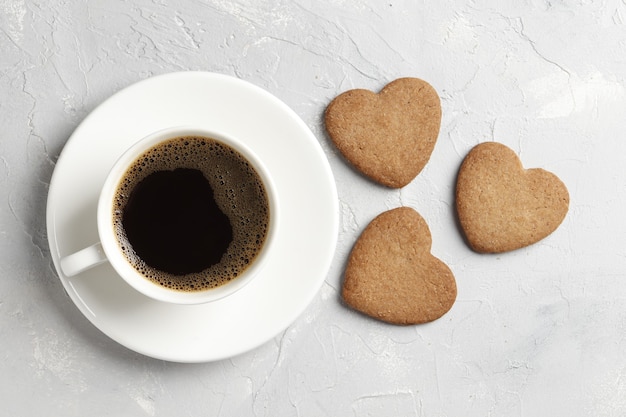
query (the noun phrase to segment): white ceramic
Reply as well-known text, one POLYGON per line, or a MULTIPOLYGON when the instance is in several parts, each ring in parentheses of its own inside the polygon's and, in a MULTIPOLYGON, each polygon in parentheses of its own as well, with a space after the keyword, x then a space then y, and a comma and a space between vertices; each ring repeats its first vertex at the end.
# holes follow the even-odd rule
POLYGON ((203 72, 184 72, 163 75, 144 80, 117 93, 100 105, 77 127, 60 155, 51 180, 47 208, 47 229, 52 259, 65 289, 82 314, 104 333, 126 347, 151 357, 178 362, 205 362, 231 357, 258 347, 288 327, 305 309, 317 293, 325 278, 334 254, 338 230, 338 202, 336 188, 329 164, 316 138, 304 123, 288 106, 266 91, 247 82, 228 76, 203 72), (60 259, 98 241, 96 206, 100 190, 114 162, 138 138, 168 126, 190 125, 218 130, 239 139, 251 148, 264 163, 280 197, 281 221, 272 255, 258 277, 231 296, 209 303, 194 305, 179 305, 155 300, 131 288, 107 262, 72 277, 65 276, 60 269, 60 259))
POLYGON ((273 181, 264 164, 250 147, 231 136, 217 131, 189 126, 175 126, 157 131, 137 140, 117 160, 109 172, 100 192, 97 211, 97 222, 99 242, 60 259, 60 267, 64 275, 71 277, 103 262, 108 261, 118 274, 134 289, 156 300, 180 304, 197 304, 215 301, 232 294, 245 286, 260 272, 270 256, 277 232, 280 218, 278 198, 273 181), (254 260, 246 270, 235 279, 216 288, 194 292, 172 290, 156 284, 139 273, 129 262, 119 247, 111 218, 114 208, 116 189, 130 166, 148 149, 168 139, 185 136, 196 136, 214 139, 234 149, 244 156, 259 175, 267 191, 270 218, 268 231, 263 247, 254 260))

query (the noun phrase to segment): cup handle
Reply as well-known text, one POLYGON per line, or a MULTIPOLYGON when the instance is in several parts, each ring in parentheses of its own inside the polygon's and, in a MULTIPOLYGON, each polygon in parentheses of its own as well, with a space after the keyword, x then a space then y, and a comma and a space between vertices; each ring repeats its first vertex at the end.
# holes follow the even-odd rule
POLYGON ((60 266, 61 270, 65 276, 70 277, 78 274, 99 264, 104 263, 107 259, 103 250, 100 242, 97 243, 65 257, 60 260, 60 266))

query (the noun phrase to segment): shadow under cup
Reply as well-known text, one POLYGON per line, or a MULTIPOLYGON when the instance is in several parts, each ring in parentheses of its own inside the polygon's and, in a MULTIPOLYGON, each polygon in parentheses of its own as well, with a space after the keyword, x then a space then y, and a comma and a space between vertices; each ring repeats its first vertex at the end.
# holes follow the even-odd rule
POLYGON ((194 128, 178 127, 157 132, 136 143, 116 162, 105 182, 98 205, 98 227, 102 248, 113 267, 135 289, 154 299, 180 304, 196 304, 217 300, 235 292, 255 277, 266 262, 276 235, 278 204, 273 183, 265 167, 255 154, 242 143, 224 134, 194 128))

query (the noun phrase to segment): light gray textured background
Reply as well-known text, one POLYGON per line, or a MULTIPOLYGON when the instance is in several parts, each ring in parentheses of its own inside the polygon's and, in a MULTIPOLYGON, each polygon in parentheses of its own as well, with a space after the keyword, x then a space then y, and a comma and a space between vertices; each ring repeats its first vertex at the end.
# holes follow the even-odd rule
POLYGON ((225 0, 51 1, 0 0, 0 416, 625 416, 626 410, 626 181, 624 128, 626 124, 626 0, 396 1, 353 0, 311 1, 299 0, 229 1, 225 0), (341 227, 335 259, 318 296, 301 317, 273 341, 249 353, 217 363, 186 365, 163 362, 136 354, 104 336, 83 317, 64 292, 51 262, 46 233, 45 208, 49 180, 66 139, 88 113, 117 90, 153 75, 182 70, 207 70, 236 76, 267 89, 291 106, 314 132, 327 155, 336 178, 341 208, 341 227), (395 327, 379 323, 347 310, 338 300, 345 260, 357 236, 375 215, 400 205, 415 207, 426 219, 433 235, 433 253, 451 266, 460 288, 457 303, 444 318, 424 326, 395 327), (321 120, 324 108, 334 96, 350 88, 378 89, 400 76, 417 76, 430 82, 442 96, 443 126, 432 159, 419 177, 400 191, 374 185, 347 166, 326 137, 321 120), (456 226, 453 207, 454 180, 459 164, 472 145, 494 139, 515 149, 526 167, 541 167, 556 173, 568 186, 572 201, 568 216, 554 235, 528 248, 497 256, 476 255, 466 247, 456 226))

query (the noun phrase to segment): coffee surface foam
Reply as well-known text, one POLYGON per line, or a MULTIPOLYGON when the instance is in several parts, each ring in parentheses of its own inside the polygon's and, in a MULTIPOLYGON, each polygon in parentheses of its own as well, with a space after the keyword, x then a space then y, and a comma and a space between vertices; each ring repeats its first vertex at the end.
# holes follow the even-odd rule
POLYGON ((269 223, 269 205, 267 193, 259 175, 244 157, 234 149, 211 138, 191 136, 170 139, 160 143, 146 151, 133 162, 124 175, 117 188, 113 213, 113 223, 119 245, 131 265, 146 278, 162 286, 179 291, 199 291, 220 286, 239 276, 254 260, 262 248, 267 235, 269 223), (200 170, 213 189, 215 202, 230 221, 232 228, 232 241, 219 262, 199 272, 177 275, 157 269, 149 265, 136 254, 126 235, 123 225, 124 209, 134 188, 149 175, 161 171, 170 171, 179 168, 187 168, 200 170))

